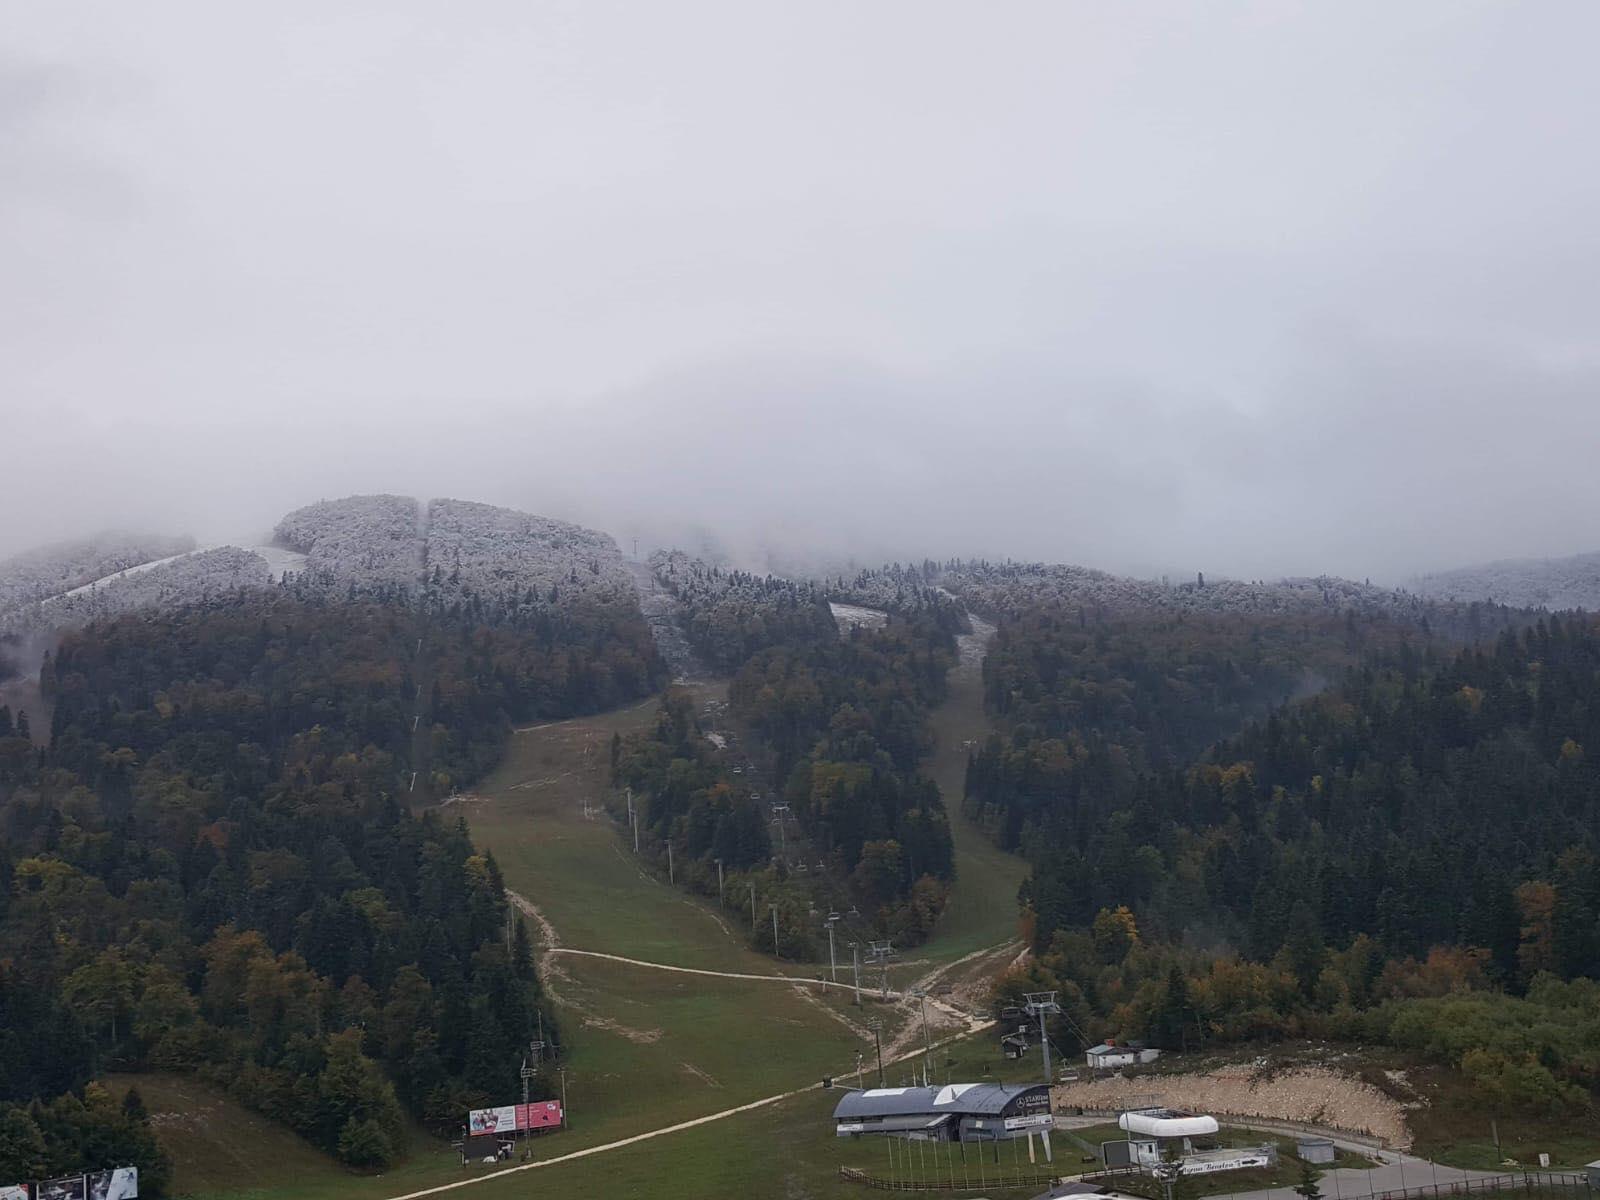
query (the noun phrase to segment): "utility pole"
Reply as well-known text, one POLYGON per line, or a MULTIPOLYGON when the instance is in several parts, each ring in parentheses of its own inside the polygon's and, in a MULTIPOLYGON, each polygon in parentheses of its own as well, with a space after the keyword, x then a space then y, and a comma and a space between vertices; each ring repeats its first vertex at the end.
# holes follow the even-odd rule
POLYGON ((771 908, 774 948, 773 952, 775 957, 779 955, 778 911, 778 906, 772 903, 771 908))
POLYGON ((924 1033, 925 1046, 924 1069, 924 1086, 929 1086, 929 1074, 931 1067, 931 1039, 927 1017, 926 1007, 927 1001, 927 991, 921 988, 910 990, 908 995, 916 997, 920 1003, 922 1024, 924 1033))
POLYGON ((719 907, 725 907, 724 886, 723 860, 719 858, 715 860, 718 872, 719 894, 719 907))
POLYGON ((852 953, 852 961, 854 988, 854 1003, 857 1007, 861 1007, 861 968, 859 944, 855 942, 849 943, 852 953))
POLYGON ((669 862, 669 882, 675 884, 675 871, 671 839, 667 839, 667 846, 669 862))
POLYGON ((881 1041, 881 1019, 874 1018, 868 1023, 873 1033, 877 1052, 878 1072, 878 1085, 881 1089, 885 1083, 881 1041))
POLYGON ((839 912, 830 912, 826 920, 826 925, 829 942, 830 964, 830 976, 833 984, 837 985, 837 975, 835 951, 835 925, 841 918, 839 912))
POLYGON ((562 1127, 567 1128, 569 1124, 565 1068, 563 1065, 559 1070, 561 1085, 562 1109, 562 1127))

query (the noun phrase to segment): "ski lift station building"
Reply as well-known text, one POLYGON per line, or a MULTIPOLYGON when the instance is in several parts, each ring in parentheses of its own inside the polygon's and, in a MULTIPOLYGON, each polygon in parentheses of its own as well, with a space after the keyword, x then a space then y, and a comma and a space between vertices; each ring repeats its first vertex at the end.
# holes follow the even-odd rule
POLYGON ((993 1083, 979 1083, 924 1087, 880 1088, 849 1092, 841 1098, 834 1112, 837 1136, 888 1135, 933 1141, 964 1142, 1010 1140, 1053 1128, 1049 1090, 1046 1085, 1012 1085, 993 1083))

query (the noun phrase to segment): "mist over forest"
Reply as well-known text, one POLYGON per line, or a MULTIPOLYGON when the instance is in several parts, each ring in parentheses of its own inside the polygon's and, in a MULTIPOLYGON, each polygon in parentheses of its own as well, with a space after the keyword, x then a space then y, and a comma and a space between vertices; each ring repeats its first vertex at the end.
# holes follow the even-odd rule
POLYGON ((765 549, 869 562, 963 555, 1073 562, 1152 576, 1334 574, 1391 582, 1480 561, 1596 550, 1600 481, 1587 459, 1600 434, 1591 331, 1600 315, 1585 58, 1598 18, 1588 5, 1362 4, 1284 14, 1265 4, 1163 13, 1021 4, 1025 38, 952 5, 820 6, 780 14, 709 3, 701 16, 743 52, 702 60, 670 17, 489 3, 422 34, 406 5, 317 18, 170 3, 136 16, 116 4, 30 12, 0 58, 0 245, 7 520, 0 553, 112 526, 191 533, 205 542, 258 538, 282 512, 315 498, 370 492, 468 496, 672 545, 705 528, 756 566, 765 549))
POLYGON ((472 1185, 479 1200, 548 1195, 845 1200, 873 1189, 1020 1195, 1101 1176, 1117 1197, 1592 1200, 1600 1154, 1600 275, 1600 6, 1589 0, 1274 1, 723 0, 0 3, 0 1200, 407 1200, 472 1185), (1144 1127, 1216 1134, 1107 1142, 1108 1115, 1137 1103, 1144 1127))

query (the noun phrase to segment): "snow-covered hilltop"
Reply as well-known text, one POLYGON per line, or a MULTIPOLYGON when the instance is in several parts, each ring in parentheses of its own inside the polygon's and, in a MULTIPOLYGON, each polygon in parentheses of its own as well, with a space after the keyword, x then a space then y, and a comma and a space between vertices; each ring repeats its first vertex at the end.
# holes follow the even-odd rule
POLYGON ((1515 607, 1561 610, 1580 608, 1590 611, 1600 609, 1600 553, 1588 553, 1563 558, 1504 560, 1421 576, 1412 585, 1419 594, 1435 599, 1461 602, 1490 601, 1515 607))
POLYGON ((485 621, 526 619, 593 605, 637 605, 634 581, 613 538, 591 529, 508 509, 448 498, 425 503, 399 495, 363 495, 312 504, 289 513, 276 525, 273 546, 224 546, 195 551, 193 539, 109 534, 35 550, 0 563, 0 634, 44 635, 124 612, 206 602, 238 590, 285 583, 308 593, 341 596, 353 589, 369 596, 419 595, 444 608, 467 608, 485 621))

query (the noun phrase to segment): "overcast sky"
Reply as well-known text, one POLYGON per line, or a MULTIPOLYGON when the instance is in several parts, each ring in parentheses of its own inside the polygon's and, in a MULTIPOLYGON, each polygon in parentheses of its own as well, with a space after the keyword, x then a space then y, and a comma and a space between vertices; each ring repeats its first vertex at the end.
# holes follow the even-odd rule
POLYGON ((1600 75, 1600 4, 1568 3, 905 2, 359 3, 0 2, 0 551, 112 524, 239 538, 315 498, 375 490, 486 499, 650 536, 705 525, 736 547, 768 541, 859 552, 1040 557, 1124 569, 1265 575, 1325 571, 1387 579, 1480 558, 1600 550, 1600 75))

